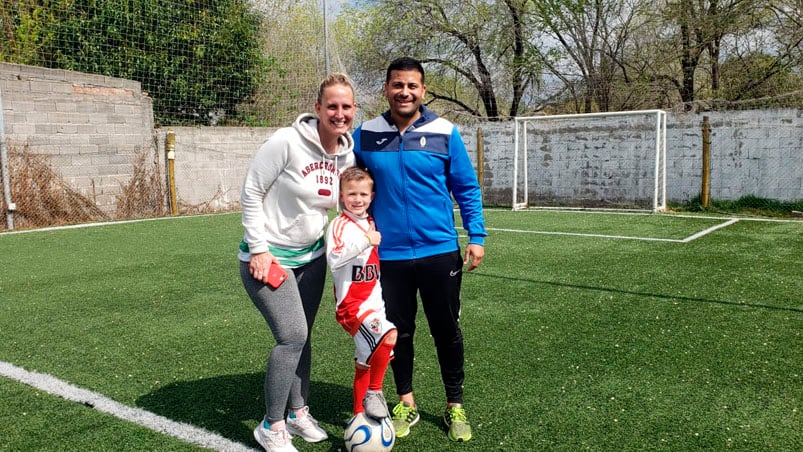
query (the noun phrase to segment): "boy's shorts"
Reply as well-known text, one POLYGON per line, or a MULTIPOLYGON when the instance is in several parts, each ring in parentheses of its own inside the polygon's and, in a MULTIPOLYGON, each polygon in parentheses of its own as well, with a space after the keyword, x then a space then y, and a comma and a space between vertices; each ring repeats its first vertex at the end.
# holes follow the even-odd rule
MULTIPOLYGON (((353 336, 355 343, 355 361, 359 364, 366 366, 376 348, 381 342, 385 335, 396 328, 394 324, 387 320, 383 311, 372 311, 364 318, 358 330, 353 336)), ((391 357, 393 356, 393 352, 391 352, 391 357)))

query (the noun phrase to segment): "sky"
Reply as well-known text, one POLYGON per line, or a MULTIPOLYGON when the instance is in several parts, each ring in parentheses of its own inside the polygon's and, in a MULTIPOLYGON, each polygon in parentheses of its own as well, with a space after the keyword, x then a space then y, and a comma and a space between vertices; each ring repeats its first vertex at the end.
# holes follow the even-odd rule
POLYGON ((327 13, 331 14, 334 16, 340 12, 342 5, 351 4, 356 2, 353 0, 322 0, 326 2, 327 8, 327 13))

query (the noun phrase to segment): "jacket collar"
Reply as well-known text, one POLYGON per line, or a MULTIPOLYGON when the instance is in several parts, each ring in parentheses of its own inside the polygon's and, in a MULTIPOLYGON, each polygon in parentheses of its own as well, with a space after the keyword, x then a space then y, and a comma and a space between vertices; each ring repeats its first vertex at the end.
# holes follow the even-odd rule
MULTIPOLYGON (((418 110, 422 113, 419 117, 409 128, 415 129, 435 120, 438 116, 433 112, 423 105, 422 104, 418 110)), ((396 126, 392 119, 390 110, 386 110, 382 115, 385 120, 392 128, 396 128, 396 126)))

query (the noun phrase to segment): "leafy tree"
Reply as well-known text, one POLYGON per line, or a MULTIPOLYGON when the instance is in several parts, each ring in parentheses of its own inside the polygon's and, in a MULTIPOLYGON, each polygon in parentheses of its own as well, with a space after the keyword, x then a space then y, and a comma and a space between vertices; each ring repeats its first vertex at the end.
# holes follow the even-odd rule
POLYGON ((34 65, 42 63, 39 50, 51 37, 47 31, 55 20, 53 12, 63 7, 67 0, 0 0, 0 31, 4 37, 0 41, 0 61, 34 65))
MULTIPOLYGON (((257 10, 263 17, 259 38, 262 55, 271 65, 271 70, 257 73, 257 88, 247 104, 241 105, 242 109, 252 112, 255 118, 252 123, 273 126, 283 126, 291 122, 303 111, 311 111, 313 103, 316 101, 318 84, 325 77, 323 22, 320 0, 305 0, 301 1, 285 0, 252 0, 257 10), (261 116, 268 111, 268 117, 261 116)), ((342 70, 340 64, 331 70, 342 70)))
POLYGON ((791 101, 800 103, 800 91, 803 87, 803 77, 788 67, 780 67, 777 57, 758 52, 748 54, 726 60, 721 65, 721 70, 723 82, 719 92, 721 99, 728 102, 744 102, 750 100, 749 104, 753 106, 766 107, 781 107, 786 105, 784 93, 795 93, 791 101))
POLYGON ((800 2, 796 0, 670 0, 660 6, 667 27, 672 31, 670 38, 676 49, 675 55, 680 64, 680 76, 673 81, 687 110, 693 109, 693 103, 699 100, 736 100, 762 93, 769 95, 770 87, 781 88, 786 83, 774 83, 772 78, 787 79, 788 71, 800 67, 803 36, 800 2), (723 60, 728 63, 729 69, 727 73, 722 70, 723 60))
POLYGON ((258 37, 260 17, 252 12, 246 0, 195 0, 177 1, 155 0, 72 0, 66 8, 53 11, 57 19, 50 32, 52 36, 41 49, 45 63, 53 67, 138 80, 154 100, 154 114, 158 123, 212 123, 235 115, 237 104, 252 94, 255 87, 255 74, 265 69, 266 64, 259 51, 258 37))
MULTIPOLYGON (((738 44, 731 52, 732 56, 726 61, 731 67, 725 80, 730 91, 722 95, 727 99, 740 100, 768 96, 777 96, 801 89, 800 67, 803 62, 803 6, 798 0, 779 0, 763 3, 762 14, 752 16, 759 18, 748 31, 739 35, 738 44), (770 34, 763 31, 769 30, 770 34)), ((800 106, 799 101, 793 106, 800 106)))

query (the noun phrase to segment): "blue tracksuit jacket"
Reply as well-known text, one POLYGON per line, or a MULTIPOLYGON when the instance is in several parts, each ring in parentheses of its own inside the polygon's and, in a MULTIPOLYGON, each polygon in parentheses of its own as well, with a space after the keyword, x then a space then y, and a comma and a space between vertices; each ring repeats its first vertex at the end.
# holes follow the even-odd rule
POLYGON ((480 188, 462 138, 454 124, 423 107, 420 118, 401 135, 391 120, 389 112, 362 124, 353 134, 357 163, 370 171, 375 180, 376 197, 372 205, 372 212, 377 228, 383 235, 378 254, 382 260, 404 260, 421 258, 454 251, 459 248, 454 219, 452 196, 459 206, 463 225, 469 237, 469 243, 484 245, 485 229, 480 188))

